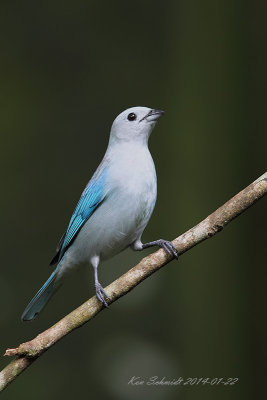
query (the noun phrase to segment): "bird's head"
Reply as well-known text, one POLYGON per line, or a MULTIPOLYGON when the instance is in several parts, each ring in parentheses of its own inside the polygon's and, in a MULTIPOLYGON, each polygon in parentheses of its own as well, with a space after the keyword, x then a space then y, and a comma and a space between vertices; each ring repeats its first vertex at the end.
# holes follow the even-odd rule
POLYGON ((122 141, 138 141, 146 143, 157 121, 164 113, 164 111, 145 107, 138 106, 127 109, 117 116, 112 125, 110 136, 110 140, 113 142, 122 141))

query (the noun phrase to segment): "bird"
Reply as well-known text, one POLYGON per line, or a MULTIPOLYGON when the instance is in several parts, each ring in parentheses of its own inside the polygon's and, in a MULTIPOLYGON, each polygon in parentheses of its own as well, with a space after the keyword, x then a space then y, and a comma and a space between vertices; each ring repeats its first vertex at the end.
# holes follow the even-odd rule
POLYGON ((103 159, 85 188, 72 215, 66 230, 59 243, 50 265, 56 264, 55 270, 26 307, 21 317, 22 321, 31 321, 40 313, 52 296, 61 285, 65 277, 73 269, 84 266, 92 266, 94 273, 94 282, 96 298, 102 303, 104 307, 108 307, 108 296, 98 279, 98 267, 101 262, 114 256, 129 247, 135 251, 140 251, 149 247, 156 246, 163 248, 172 258, 178 258, 178 252, 171 242, 163 239, 159 239, 146 243, 142 243, 141 236, 152 214, 157 199, 157 180, 155 166, 148 147, 148 139, 159 118, 163 116, 164 110, 138 106, 129 108, 118 115, 112 124, 107 148, 103 159))

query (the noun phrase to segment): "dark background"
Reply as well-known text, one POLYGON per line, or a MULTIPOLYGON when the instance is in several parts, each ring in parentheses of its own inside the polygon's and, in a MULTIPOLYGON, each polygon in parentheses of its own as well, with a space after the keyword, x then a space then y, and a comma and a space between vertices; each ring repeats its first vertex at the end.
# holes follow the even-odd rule
MULTIPOLYGON (((0 88, 1 176, 1 262, 0 285, 1 319, 1 352, 31 338, 54 323, 93 294, 92 270, 76 272, 53 299, 38 319, 31 323, 22 323, 19 318, 25 306, 53 270, 48 265, 80 194, 104 154, 112 121, 124 108, 139 105, 164 109, 166 113, 151 136, 150 147, 158 172, 158 201, 152 218, 144 234, 145 241, 161 237, 172 239, 197 223, 264 172, 266 168, 266 1, 242 2, 237 0, 199 1, 85 1, 2 1, 0 8, 0 88)), ((44 355, 3 393, 3 399, 70 399, 74 398, 123 399, 232 399, 262 399, 266 376, 266 333, 264 329, 266 288, 266 199, 263 199, 231 224, 220 234, 195 248, 157 273, 82 328, 74 332, 44 355), (233 386, 134 387, 126 383, 134 375, 146 379, 155 375, 169 379, 184 377, 239 377, 239 382, 233 386)), ((100 266, 100 278, 105 285, 133 266, 143 255, 127 251, 100 266)), ((1 358, 1 368, 9 361, 1 358)))

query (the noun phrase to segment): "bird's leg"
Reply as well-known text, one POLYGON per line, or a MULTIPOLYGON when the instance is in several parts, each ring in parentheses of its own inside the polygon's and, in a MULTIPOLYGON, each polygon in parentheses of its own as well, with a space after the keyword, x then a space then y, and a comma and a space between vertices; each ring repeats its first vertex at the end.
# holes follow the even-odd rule
POLYGON ((106 307, 109 307, 107 301, 106 303, 106 299, 108 299, 108 295, 107 294, 100 283, 98 279, 98 273, 99 257, 96 256, 91 259, 91 260, 94 270, 94 282, 96 294, 97 299, 106 307))
POLYGON ((168 254, 178 259, 179 254, 178 253, 176 249, 171 242, 163 239, 159 239, 154 241, 143 244, 140 239, 136 241, 135 241, 132 246, 133 250, 139 250, 139 251, 149 247, 155 246, 159 246, 159 247, 164 249, 168 254))

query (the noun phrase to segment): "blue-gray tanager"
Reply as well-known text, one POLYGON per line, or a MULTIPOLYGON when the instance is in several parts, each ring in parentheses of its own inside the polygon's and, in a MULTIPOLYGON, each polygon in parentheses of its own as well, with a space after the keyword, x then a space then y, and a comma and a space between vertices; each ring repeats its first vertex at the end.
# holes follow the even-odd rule
POLYGON ((157 193, 157 183, 154 163, 148 148, 148 139, 157 121, 165 112, 145 107, 134 107, 126 110, 117 116, 112 125, 108 146, 103 159, 93 176, 84 190, 71 218, 66 231, 62 237, 58 246, 56 255, 50 263, 58 265, 49 278, 27 306, 22 316, 23 321, 33 320, 44 307, 55 291, 61 284, 63 278, 67 272, 76 267, 92 265, 94 269, 94 277, 96 296, 106 307, 108 298, 98 279, 98 266, 100 262, 113 256, 130 246, 134 250, 140 250, 152 246, 158 246, 163 248, 170 254, 177 258, 178 254, 171 242, 161 239, 143 244, 140 238, 149 220, 155 205, 157 193))

